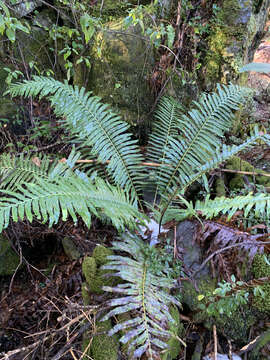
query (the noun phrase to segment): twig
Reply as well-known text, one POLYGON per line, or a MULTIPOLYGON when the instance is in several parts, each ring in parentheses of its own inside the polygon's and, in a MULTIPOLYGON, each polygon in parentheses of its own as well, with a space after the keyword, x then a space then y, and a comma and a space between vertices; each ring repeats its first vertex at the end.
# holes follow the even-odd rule
POLYGON ((219 254, 224 251, 231 249, 235 247, 244 246, 246 245, 261 246, 265 245, 270 244, 270 241, 262 242, 264 241, 252 242, 248 241, 250 242, 244 242, 236 244, 231 245, 217 250, 205 259, 199 268, 193 273, 191 277, 194 278, 204 267, 213 257, 219 254))
POLYGON ((263 176, 270 177, 270 174, 268 173, 264 173, 250 172, 237 170, 225 169, 218 169, 223 172, 224 172, 240 174, 246 175, 257 176, 263 176))
POLYGON ((214 360, 217 360, 217 334, 216 325, 213 325, 213 329, 214 345, 214 360))
POLYGON ((51 360, 59 360, 63 354, 65 352, 68 350, 76 338, 83 333, 90 327, 91 323, 87 322, 89 323, 84 324, 69 340, 58 352, 51 360))

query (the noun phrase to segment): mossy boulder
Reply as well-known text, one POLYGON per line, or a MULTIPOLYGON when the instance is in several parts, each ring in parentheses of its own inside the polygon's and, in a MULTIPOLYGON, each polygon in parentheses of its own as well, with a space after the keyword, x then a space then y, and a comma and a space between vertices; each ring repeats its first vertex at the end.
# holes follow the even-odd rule
POLYGON ((112 321, 108 320, 103 322, 100 321, 96 324, 95 333, 93 334, 88 333, 84 334, 83 347, 83 351, 88 347, 84 360, 89 359, 89 357, 94 360, 118 360, 118 338, 115 336, 109 336, 108 333, 112 326, 111 322, 112 321))
POLYGON ((13 275, 13 274, 20 262, 20 257, 15 252, 12 248, 9 240, 2 235, 0 233, 0 276, 4 276, 13 275))
POLYGON ((112 255, 112 251, 105 247, 100 245, 95 248, 91 257, 88 256, 84 258, 82 265, 82 271, 86 281, 87 286, 90 292, 94 293, 99 294, 103 293, 102 286, 109 286, 114 283, 114 279, 107 276, 108 272, 105 270, 101 269, 101 266, 105 264, 108 261, 107 256, 112 255))
MULTIPOLYGON (((257 169, 248 162, 239 158, 241 157, 233 156, 227 163, 225 168, 229 170, 237 170, 249 172, 254 173, 261 174, 264 172, 260 169, 257 169)), ((224 178, 227 179, 228 187, 231 191, 243 189, 245 186, 244 175, 235 173, 236 174, 232 174, 224 175, 224 178)), ((245 175, 250 183, 254 183, 254 179, 257 185, 261 185, 265 187, 270 187, 270 178, 262 175, 260 176, 245 175)), ((217 196, 226 196, 226 191, 225 182, 223 178, 218 178, 215 184, 215 188, 217 196)))
POLYGON ((124 28, 122 19, 105 24, 108 30, 97 33, 91 54, 92 62, 91 77, 89 83, 94 94, 102 98, 102 101, 111 105, 114 110, 122 116, 124 120, 131 124, 136 124, 144 122, 149 116, 149 112, 152 105, 153 98, 147 82, 147 75, 151 71, 151 67, 154 63, 154 56, 152 51, 141 38, 140 29, 137 27, 124 28))
MULTIPOLYGON (((254 296, 253 301, 253 306, 263 313, 270 314, 270 282, 267 283, 261 286, 262 289, 264 293, 264 297, 260 296, 254 296)), ((253 262, 252 267, 253 272, 256 279, 266 277, 270 277, 270 267, 266 262, 263 255, 259 254, 257 254, 254 258, 253 262)))
POLYGON ((237 77, 239 68, 244 64, 251 61, 258 45, 264 34, 264 29, 267 19, 270 0, 261 0, 260 2, 251 0, 223 0, 221 8, 214 20, 212 30, 208 38, 208 49, 204 64, 202 73, 205 79, 207 87, 211 87, 213 83, 220 82, 226 83, 237 77))

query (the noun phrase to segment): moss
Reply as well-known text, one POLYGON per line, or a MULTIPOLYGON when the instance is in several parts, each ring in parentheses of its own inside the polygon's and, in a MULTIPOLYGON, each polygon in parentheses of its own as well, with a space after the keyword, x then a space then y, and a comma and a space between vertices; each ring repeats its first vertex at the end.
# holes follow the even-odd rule
POLYGON ((108 262, 107 256, 113 255, 113 251, 112 250, 101 245, 97 245, 99 246, 96 246, 93 252, 93 256, 96 262, 97 266, 101 266, 108 262))
POLYGON ((167 343, 168 344, 168 348, 164 354, 161 357, 162 360, 171 360, 176 359, 179 354, 181 348, 181 344, 177 338, 175 337, 177 336, 181 338, 183 336, 184 332, 184 328, 182 323, 181 323, 178 309, 174 306, 170 306, 170 313, 175 322, 169 324, 169 331, 176 336, 171 336, 167 343))
POLYGON ((225 185, 223 178, 220 177, 216 180, 215 185, 215 189, 216 195, 217 197, 226 196, 226 192, 225 185))
MULTIPOLYGON (((249 162, 245 161, 240 158, 235 156, 236 157, 233 157, 227 162, 226 169, 234 170, 238 170, 250 172, 262 173, 262 170, 254 168, 249 162)), ((231 190, 243 188, 245 184, 243 179, 243 175, 237 174, 235 174, 229 183, 229 187, 231 190)), ((268 177, 262 176, 256 176, 255 180, 257 184, 262 185, 266 187, 270 186, 270 182, 268 177)), ((247 176, 248 180, 253 184, 254 180, 253 176, 247 176)))
POLYGON ((107 277, 108 271, 101 269, 101 266, 105 264, 108 261, 107 258, 108 255, 112 255, 114 253, 109 249, 108 249, 103 246, 97 246, 94 250, 92 257, 86 256, 82 264, 82 272, 85 277, 86 281, 89 291, 94 293, 99 294, 103 293, 102 287, 105 286, 113 285, 116 280, 112 277, 107 277))
MULTIPOLYGON (((266 284, 261 286, 261 287, 265 295, 264 297, 260 296, 257 296, 253 298, 253 306, 263 313, 265 313, 270 314, 270 283, 266 284)), ((252 268, 255 278, 269 277, 270 275, 270 267, 265 261, 263 255, 261 255, 257 254, 254 258, 252 266, 252 268)))
POLYGON ((16 254, 12 248, 9 240, 2 235, 0 233, 0 276, 5 276, 12 275, 16 269, 20 262, 20 257, 16 254))
POLYGON ((83 346, 83 351, 86 349, 90 341, 89 337, 93 336, 92 340, 85 357, 84 356, 84 360, 89 359, 89 357, 94 360, 118 360, 118 340, 116 336, 110 337, 107 333, 112 327, 111 321, 109 320, 102 322, 98 322, 96 328, 96 334, 92 334, 84 335, 83 346))
POLYGON ((86 282, 83 282, 81 286, 82 294, 83 303, 85 306, 90 305, 90 299, 89 290, 86 282))

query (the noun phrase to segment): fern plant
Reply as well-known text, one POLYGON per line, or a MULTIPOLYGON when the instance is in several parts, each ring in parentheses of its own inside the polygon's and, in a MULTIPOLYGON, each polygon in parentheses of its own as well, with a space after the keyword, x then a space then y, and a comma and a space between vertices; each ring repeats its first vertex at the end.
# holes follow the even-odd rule
MULTIPOLYGON (((196 215, 198 211, 212 216, 218 212, 229 211, 230 215, 240 207, 248 212, 250 208, 254 206, 269 213, 269 199, 266 195, 257 199, 250 196, 236 200, 215 200, 212 204, 208 198, 204 204, 198 203, 194 206, 183 198, 184 191, 193 183, 231 157, 260 140, 270 144, 269 136, 261 133, 257 130, 240 146, 222 146, 223 135, 232 125, 234 113, 250 91, 236 85, 218 86, 215 94, 204 94, 187 114, 177 102, 168 98, 163 99, 157 111, 153 132, 149 139, 147 155, 147 162, 155 162, 157 166, 142 166, 143 156, 136 140, 129 131, 129 125, 123 121, 96 97, 82 89, 46 77, 34 77, 33 80, 11 85, 9 92, 12 96, 32 96, 47 97, 51 102, 57 116, 61 118, 62 126, 69 131, 71 143, 75 143, 82 149, 84 157, 94 156, 103 167, 106 181, 97 176, 95 171, 86 173, 78 168, 74 171, 74 165, 78 155, 71 153, 70 166, 55 164, 50 167, 46 165, 36 169, 28 158, 9 159, 9 170, 0 162, 0 173, 2 180, 0 207, 0 231, 7 227, 11 218, 15 221, 26 218, 31 221, 34 216, 52 225, 58 221, 61 216, 65 221, 69 214, 76 223, 78 215, 90 227, 91 215, 100 216, 103 212, 119 230, 137 227, 136 221, 143 222, 145 218, 142 210, 153 208, 161 223, 169 217, 196 215), (142 196, 145 187, 153 191, 154 204, 150 206, 142 196), (186 205, 187 209, 179 210, 176 202, 186 205), (211 208, 217 205, 216 212, 211 208)), ((163 288, 170 289, 173 283, 156 276, 149 269, 141 242, 133 237, 125 242, 115 245, 117 250, 122 250, 132 257, 114 256, 106 269, 115 270, 117 275, 123 279, 125 283, 106 290, 126 295, 119 299, 113 299, 110 304, 114 308, 106 317, 132 311, 135 316, 126 322, 118 324, 111 332, 131 328, 121 340, 130 343, 130 349, 134 348, 134 354, 139 356, 146 351, 153 357, 156 350, 165 348, 164 340, 169 334, 167 330, 170 317, 167 304, 176 302, 163 288)))

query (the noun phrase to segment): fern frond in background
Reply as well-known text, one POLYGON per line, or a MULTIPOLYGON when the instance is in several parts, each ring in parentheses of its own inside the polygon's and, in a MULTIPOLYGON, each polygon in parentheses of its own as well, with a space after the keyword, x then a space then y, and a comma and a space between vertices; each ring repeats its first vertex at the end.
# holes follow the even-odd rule
POLYGON ((87 146, 91 146, 91 151, 102 163, 106 165, 108 172, 112 177, 115 183, 128 191, 132 191, 137 201, 139 201, 139 193, 142 183, 142 176, 143 170, 140 164, 143 159, 138 144, 137 140, 133 140, 129 131, 129 125, 123 121, 108 108, 108 106, 100 102, 100 98, 93 96, 83 88, 73 87, 66 83, 62 83, 51 78, 34 76, 32 80, 21 83, 11 85, 9 92, 12 96, 31 96, 48 97, 54 108, 56 115, 62 118, 63 126, 70 131, 70 135, 83 145, 87 146))
POLYGON ((113 249, 117 251, 125 252, 126 256, 121 256, 113 255, 108 257, 109 263, 102 268, 113 271, 113 275, 121 278, 125 282, 115 287, 103 287, 104 290, 116 293, 123 297, 110 300, 108 305, 114 308, 109 313, 104 316, 104 321, 113 316, 129 313, 128 319, 115 325, 109 333, 110 336, 124 329, 124 334, 119 340, 124 344, 128 344, 129 353, 132 353, 134 358, 140 358, 146 351, 148 355, 148 359, 154 359, 159 352, 167 348, 166 340, 172 335, 168 330, 168 322, 174 322, 169 310, 169 304, 181 305, 175 298, 169 294, 169 290, 175 286, 175 281, 171 279, 164 273, 156 273, 151 266, 151 248, 136 236, 126 235, 121 241, 113 243, 113 249))

